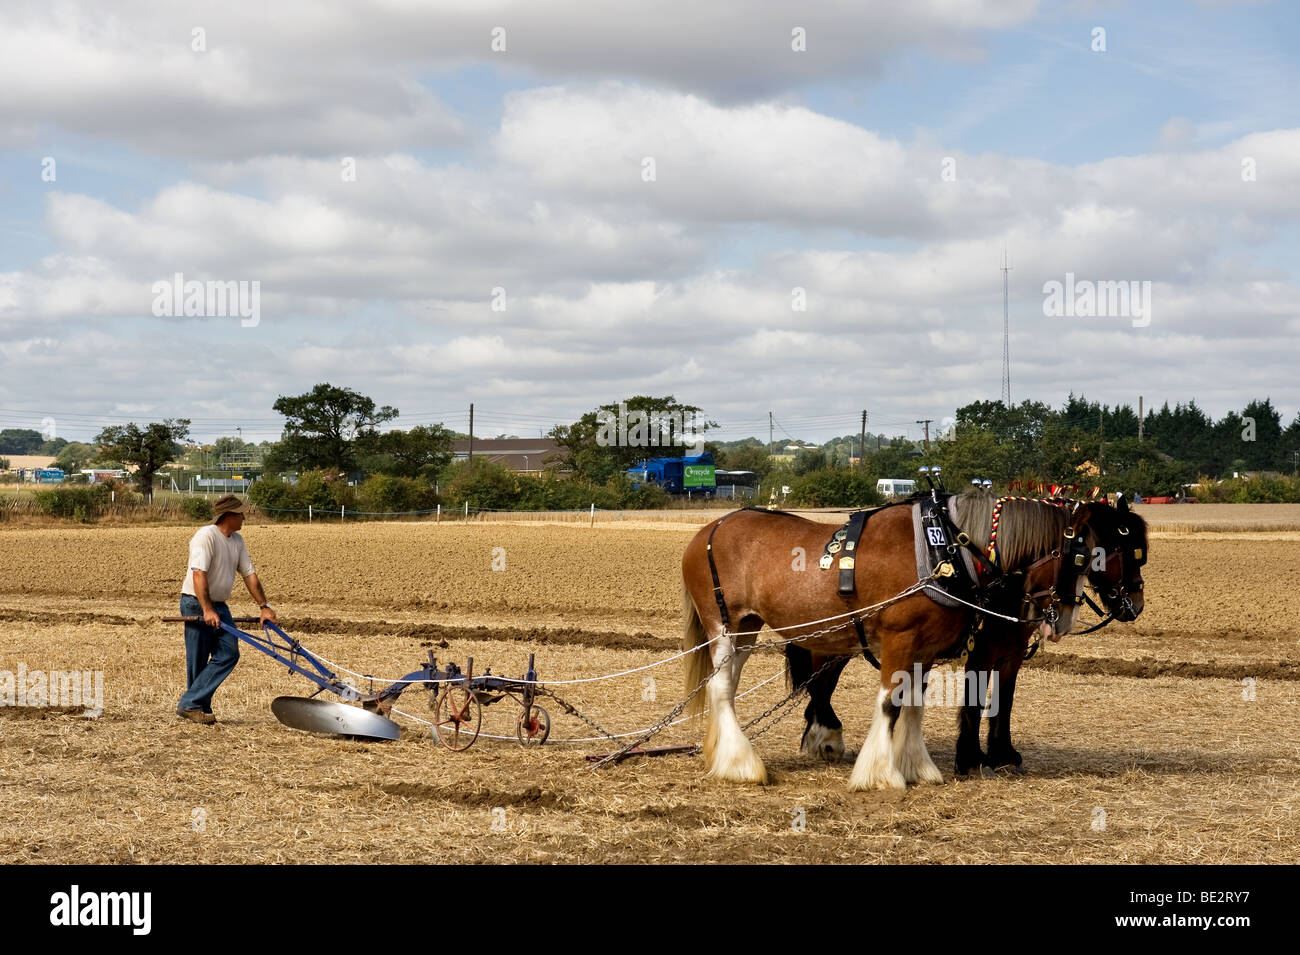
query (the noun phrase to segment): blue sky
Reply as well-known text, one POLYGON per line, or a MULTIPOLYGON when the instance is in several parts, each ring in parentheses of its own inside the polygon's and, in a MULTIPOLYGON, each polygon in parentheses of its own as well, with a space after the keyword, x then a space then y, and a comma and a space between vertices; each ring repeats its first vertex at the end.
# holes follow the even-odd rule
POLYGON ((711 12, 673 1, 651 17, 632 4, 595 14, 578 4, 502 4, 485 14, 455 6, 199 5, 159 13, 144 3, 0 11, 0 428, 55 418, 64 437, 84 439, 109 422, 190 416, 196 436, 276 436, 273 399, 328 379, 403 409, 398 427, 443 411, 457 429, 471 400, 493 430, 524 435, 632 393, 669 393, 702 406, 730 438, 753 434, 770 409, 796 436, 818 440, 855 431, 861 409, 916 437, 915 419, 948 417, 958 405, 999 393, 1002 247, 1013 255, 1013 395, 1060 404, 1070 390, 1112 403, 1197 401, 1216 416, 1269 394, 1288 419, 1300 412, 1300 390, 1286 360, 1300 326, 1296 280, 1299 113, 1295 19, 1285 3, 1016 3, 953 12, 941 3, 840 10, 723 3, 711 12), (1148 329, 1111 315, 1067 325, 1044 314, 1042 284, 1068 271, 1099 281, 1153 281, 1154 321, 1148 329), (151 283, 179 272, 199 281, 259 281, 262 319, 251 329, 229 315, 179 319, 151 315, 151 283), (510 30, 509 51, 487 50, 488 24, 510 30), (787 51, 790 25, 807 27, 807 52, 787 51), (957 182, 940 181, 942 157, 956 157, 957 182), (57 159, 57 182, 40 181, 44 156, 57 159), (344 156, 357 160, 355 184, 337 174, 344 156), (660 172, 649 184, 639 175, 647 152, 660 172), (808 311, 790 307, 794 287, 807 290, 808 311), (190 48, 195 23, 206 29, 206 50, 190 48), (494 288, 510 296, 506 312, 490 308, 494 288), (1092 50, 1094 27, 1105 29, 1105 52, 1092 50), (1257 180, 1241 180, 1245 157, 1257 165, 1257 180))

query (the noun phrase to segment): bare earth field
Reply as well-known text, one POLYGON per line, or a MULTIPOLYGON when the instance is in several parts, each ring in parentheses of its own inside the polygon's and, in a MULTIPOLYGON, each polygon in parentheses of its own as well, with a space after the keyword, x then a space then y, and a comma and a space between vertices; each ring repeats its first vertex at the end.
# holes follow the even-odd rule
MULTIPOLYGON (((1154 526, 1142 619, 1045 647, 1021 675, 1014 728, 1029 774, 910 788, 906 793, 848 793, 849 762, 830 765, 798 755, 802 705, 756 743, 774 780, 765 788, 706 781, 700 757, 672 756, 591 772, 582 755, 611 749, 609 742, 550 743, 536 751, 482 737, 468 753, 452 754, 430 740, 426 726, 405 717, 399 742, 361 743, 302 733, 281 726, 268 710, 272 697, 311 689, 250 648, 214 700, 220 723, 210 728, 181 722, 172 713, 185 681, 182 630, 157 618, 175 613, 191 527, 0 527, 0 670, 104 670, 106 712, 96 720, 60 710, 0 707, 0 861, 89 862, 763 861, 782 862, 1300 862, 1300 570, 1300 506, 1191 505, 1144 508, 1154 526)), ((247 526, 243 532, 271 599, 291 633, 328 659, 384 678, 413 670, 428 653, 517 675, 533 651, 543 680, 594 676, 648 664, 675 651, 680 605, 677 561, 699 523, 629 522, 247 526), (493 571, 494 548, 504 548, 505 570, 493 571)), ((611 732, 633 731, 656 721, 683 696, 678 666, 670 665, 605 682, 554 689, 611 732)), ((871 671, 860 659, 847 668, 836 698, 851 759, 868 730, 871 671)), ((951 777, 956 711, 935 706, 926 715, 926 735, 937 764, 951 777)), ((777 678, 739 702, 742 721, 759 714, 787 693, 777 678)), ((745 669, 742 691, 781 673, 777 655, 759 654, 745 669)), ((484 711, 484 732, 510 736, 516 714, 509 700, 484 711)), ((556 738, 591 737, 592 729, 549 703, 556 738)), ((428 719, 427 694, 407 693, 399 709, 428 719)), ((696 742, 696 726, 670 728, 655 743, 696 742)), ((237 583, 235 612, 253 608, 237 583)))

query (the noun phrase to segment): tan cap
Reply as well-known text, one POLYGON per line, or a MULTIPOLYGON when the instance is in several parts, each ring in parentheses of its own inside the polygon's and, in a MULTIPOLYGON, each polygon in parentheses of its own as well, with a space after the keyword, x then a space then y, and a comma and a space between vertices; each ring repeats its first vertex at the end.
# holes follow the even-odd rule
POLYGON ((217 499, 213 505, 213 524, 218 523, 223 515, 230 514, 246 514, 246 506, 239 497, 233 494, 227 494, 217 499))

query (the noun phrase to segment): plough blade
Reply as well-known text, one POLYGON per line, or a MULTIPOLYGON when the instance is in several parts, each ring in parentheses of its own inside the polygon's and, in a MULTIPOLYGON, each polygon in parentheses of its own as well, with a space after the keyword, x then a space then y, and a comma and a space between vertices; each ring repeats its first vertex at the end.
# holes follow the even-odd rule
POLYGON ((273 714, 285 725, 305 731, 377 740, 398 740, 400 731, 399 725, 383 716, 355 706, 319 699, 282 696, 273 700, 271 707, 273 714))

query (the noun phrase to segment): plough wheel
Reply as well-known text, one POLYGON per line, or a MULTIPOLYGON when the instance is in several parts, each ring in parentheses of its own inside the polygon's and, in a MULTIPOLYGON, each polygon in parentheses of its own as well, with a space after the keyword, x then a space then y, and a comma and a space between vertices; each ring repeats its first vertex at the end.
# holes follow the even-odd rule
POLYGON ((437 698, 434 716, 434 733, 442 744, 454 752, 468 749, 478 737, 481 721, 481 706, 475 694, 462 686, 449 684, 437 698))
POLYGON ((518 742, 525 747, 540 746, 547 740, 551 727, 549 715, 543 707, 534 705, 521 714, 518 720, 516 730, 518 742))

